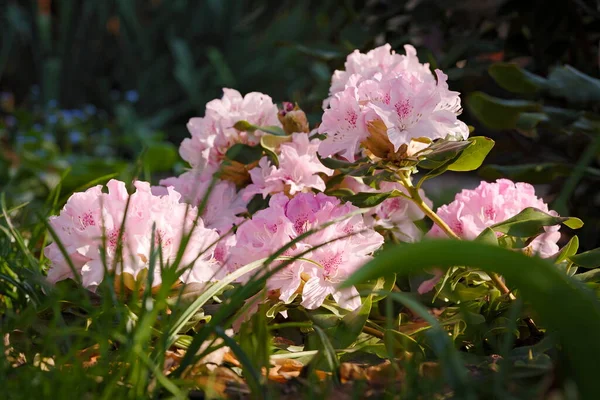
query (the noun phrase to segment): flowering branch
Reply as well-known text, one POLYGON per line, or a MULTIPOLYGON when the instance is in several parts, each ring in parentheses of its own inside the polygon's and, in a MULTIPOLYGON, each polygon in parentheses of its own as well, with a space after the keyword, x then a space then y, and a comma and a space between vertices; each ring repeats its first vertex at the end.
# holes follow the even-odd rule
MULTIPOLYGON (((405 186, 409 193, 411 200, 443 231, 452 239, 461 240, 459 236, 426 204, 419 193, 419 189, 413 185, 408 172, 404 171, 397 175, 400 178, 400 182, 405 186)), ((516 298, 500 277, 500 276, 492 272, 488 273, 488 274, 495 287, 502 293, 509 296, 510 300, 515 300, 516 298)))

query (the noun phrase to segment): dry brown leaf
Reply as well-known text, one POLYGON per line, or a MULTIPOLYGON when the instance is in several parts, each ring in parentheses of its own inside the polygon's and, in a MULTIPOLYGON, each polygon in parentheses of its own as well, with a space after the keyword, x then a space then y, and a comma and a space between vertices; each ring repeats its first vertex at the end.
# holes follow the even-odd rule
POLYGON ((367 367, 366 372, 367 380, 374 385, 386 385, 392 383, 396 383, 399 381, 403 381, 405 377, 404 372, 398 369, 388 360, 376 366, 367 367))
MULTIPOLYGON (((268 379, 274 381, 278 382, 283 383, 290 379, 294 378, 299 377, 304 366, 301 362, 293 359, 272 359, 271 362, 274 366, 268 370, 268 379)), ((265 372, 263 369, 263 375, 265 372)))
POLYGON ((367 380, 367 375, 364 368, 358 365, 359 364, 344 362, 346 363, 341 363, 340 368, 340 379, 342 383, 344 383, 359 380, 367 380))

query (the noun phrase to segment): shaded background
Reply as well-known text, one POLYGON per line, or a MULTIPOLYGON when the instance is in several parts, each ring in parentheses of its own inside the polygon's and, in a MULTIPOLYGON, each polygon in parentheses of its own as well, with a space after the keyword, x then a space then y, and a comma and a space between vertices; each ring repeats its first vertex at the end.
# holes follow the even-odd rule
MULTIPOLYGON (((16 205, 25 201, 42 201, 60 181, 65 194, 99 178, 116 174, 123 176, 141 173, 144 179, 155 179, 184 169, 177 155, 177 144, 188 135, 185 125, 190 117, 203 115, 206 102, 221 96, 221 87, 232 87, 243 93, 260 90, 278 101, 297 101, 314 123, 318 122, 333 70, 342 68, 346 55, 355 49, 367 50, 387 42, 400 53, 407 42, 417 47, 420 60, 449 74, 450 87, 463 93, 464 121, 475 127, 476 134, 493 137, 497 144, 481 174, 486 180, 504 176, 543 185, 546 199, 562 211, 585 219, 582 248, 599 246, 600 211, 598 153, 594 140, 600 130, 596 125, 585 128, 573 123, 581 114, 596 122, 599 101, 584 102, 546 94, 512 94, 499 87, 488 74, 489 65, 507 60, 544 77, 556 67, 568 64, 590 77, 599 76, 600 5, 596 0, 458 0, 364 1, 120 0, 0 0, 0 71, 2 156, 0 160, 0 185, 16 205), (534 100, 545 107, 557 107, 577 113, 575 120, 552 120, 492 129, 469 105, 469 98, 477 90, 504 99, 534 100), (575 189, 563 189, 578 164, 586 171, 576 179, 575 189), (582 151, 593 147, 592 158, 581 161, 582 151)), ((439 193, 438 203, 450 200, 458 186, 439 193)), ((571 81, 569 91, 581 90, 571 81)))

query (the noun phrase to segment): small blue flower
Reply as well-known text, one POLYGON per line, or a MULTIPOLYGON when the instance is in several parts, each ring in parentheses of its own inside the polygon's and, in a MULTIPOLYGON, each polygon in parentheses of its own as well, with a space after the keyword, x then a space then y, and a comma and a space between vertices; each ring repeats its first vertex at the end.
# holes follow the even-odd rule
POLYGON ((75 109, 71 110, 71 112, 74 117, 78 119, 84 119, 85 117, 85 113, 81 110, 78 109, 75 109))
POLYGON ((81 132, 77 131, 73 131, 69 132, 69 139, 72 144, 78 144, 82 142, 83 140, 83 136, 81 132))
POLYGON ((131 103, 136 103, 139 99, 139 95, 137 91, 133 90, 130 90, 125 93, 125 100, 131 103))
POLYGON ((35 123, 37 124, 34 124, 32 128, 34 128, 32 129, 39 132, 42 131, 42 127, 39 123, 35 123))
POLYGON ((58 118, 56 114, 48 114, 46 118, 46 122, 51 125, 55 125, 58 121, 58 118))
POLYGON ((71 123, 73 119, 73 115, 70 110, 62 110, 61 109, 60 114, 65 124, 69 124, 71 123))
POLYGON ((97 110, 98 109, 94 106, 95 105, 89 104, 84 107, 84 112, 89 115, 95 115, 97 110))
POLYGON ((53 99, 52 99, 48 101, 48 107, 51 108, 56 108, 58 104, 57 100, 53 99))

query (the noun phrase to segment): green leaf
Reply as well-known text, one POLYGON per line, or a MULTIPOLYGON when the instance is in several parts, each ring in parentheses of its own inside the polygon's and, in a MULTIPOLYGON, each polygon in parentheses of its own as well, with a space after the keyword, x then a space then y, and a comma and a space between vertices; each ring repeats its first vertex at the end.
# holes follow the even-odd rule
POLYGON ((340 349, 346 348, 354 342, 360 334, 369 316, 372 305, 372 296, 367 296, 360 307, 344 316, 336 326, 329 332, 329 335, 335 348, 340 349))
POLYGON ((550 118, 546 114, 538 112, 525 112, 520 114, 517 122, 516 127, 519 131, 527 136, 531 136, 535 137, 536 129, 539 124, 545 122, 549 122, 550 118))
POLYGON ((275 126, 258 126, 257 129, 270 134, 277 136, 287 136, 287 134, 281 127, 275 126))
POLYGON ((376 192, 362 192, 349 196, 345 197, 344 200, 349 201, 354 205, 360 208, 369 208, 374 207, 378 205, 384 201, 389 198, 399 197, 403 195, 402 191, 396 190, 392 190, 394 191, 380 193, 376 192))
POLYGON ((318 155, 317 155, 322 164, 327 167, 331 169, 343 169, 356 167, 364 163, 367 159, 361 159, 354 162, 349 162, 344 160, 340 160, 331 158, 322 158, 318 155))
POLYGON ((260 144, 270 158, 274 165, 278 167, 279 166, 279 162, 277 154, 277 150, 281 144, 287 142, 291 141, 291 136, 278 136, 270 134, 264 134, 260 140, 260 144))
POLYGON ((578 281, 587 283, 592 282, 596 282, 594 283, 600 282, 600 268, 596 268, 589 271, 582 273, 574 275, 574 279, 578 280, 578 281))
POLYGON ((259 160, 263 156, 263 151, 262 147, 258 146, 250 146, 246 144, 238 143, 228 149, 225 155, 227 159, 239 162, 245 165, 252 163, 259 160))
POLYGON ((488 70, 491 77, 503 88, 514 93, 529 94, 536 93, 546 85, 546 79, 525 70, 513 63, 497 63, 490 66, 488 70))
MULTIPOLYGON (((595 398, 597 391, 595 367, 600 356, 600 344, 595 335, 582 335, 581 332, 600 332, 600 304, 594 294, 583 286, 559 271, 552 263, 537 257, 529 257, 521 253, 482 243, 466 241, 433 240, 397 246, 384 251, 352 275, 341 286, 348 287, 364 281, 393 273, 404 275, 421 272, 433 267, 446 268, 461 265, 497 273, 505 277, 508 283, 519 289, 520 296, 531 305, 540 319, 551 330, 557 332, 564 350, 563 355, 567 359, 569 373, 576 380, 582 398, 595 398)), ((394 296, 400 293, 393 293, 389 296, 394 296)))
POLYGON ((577 252, 579 245, 579 240, 577 236, 573 236, 569 241, 559 252, 556 256, 554 260, 555 263, 559 263, 575 255, 577 252))
POLYGON ((236 122, 233 127, 238 130, 241 131, 253 132, 257 130, 260 130, 267 133, 277 136, 287 136, 286 132, 282 128, 278 126, 260 126, 254 125, 245 120, 241 120, 236 122))
POLYGON ((533 207, 528 207, 515 216, 504 221, 491 226, 494 231, 504 233, 511 236, 520 237, 532 237, 544 232, 543 227, 563 224, 573 229, 577 229, 584 225, 580 219, 573 217, 559 217, 553 216, 533 207))
POLYGON ((248 121, 244 120, 240 120, 233 125, 234 128, 240 131, 254 132, 257 129, 255 125, 250 124, 248 121))
POLYGON ((548 91, 551 95, 566 98, 570 103, 589 104, 596 104, 600 103, 600 80, 587 75, 568 65, 554 68, 547 78, 548 84, 548 91))
POLYGON ((489 228, 491 227, 486 227, 474 240, 479 242, 488 244, 493 245, 498 245, 498 239, 496 234, 493 229, 489 228))
POLYGON ((540 110, 541 106, 535 102, 520 100, 506 100, 493 97, 481 92, 475 92, 467 98, 467 104, 470 110, 484 125, 490 129, 500 130, 505 129, 515 129, 520 118, 520 114, 524 112, 534 112, 540 110))
POLYGON ((463 151, 474 144, 467 140, 460 141, 450 140, 443 139, 445 140, 439 140, 434 143, 425 149, 416 154, 419 161, 418 166, 427 169, 435 169, 445 165, 450 161, 454 159, 463 151))
POLYGON ((477 136, 469 138, 469 142, 473 143, 472 145, 465 148, 457 159, 453 163, 448 166, 448 170, 455 171, 471 171, 479 168, 487 156, 494 146, 495 142, 489 138, 481 136, 477 136))
POLYGON ((575 264, 581 267, 590 269, 600 266, 600 248, 597 248, 569 257, 569 260, 575 264))

